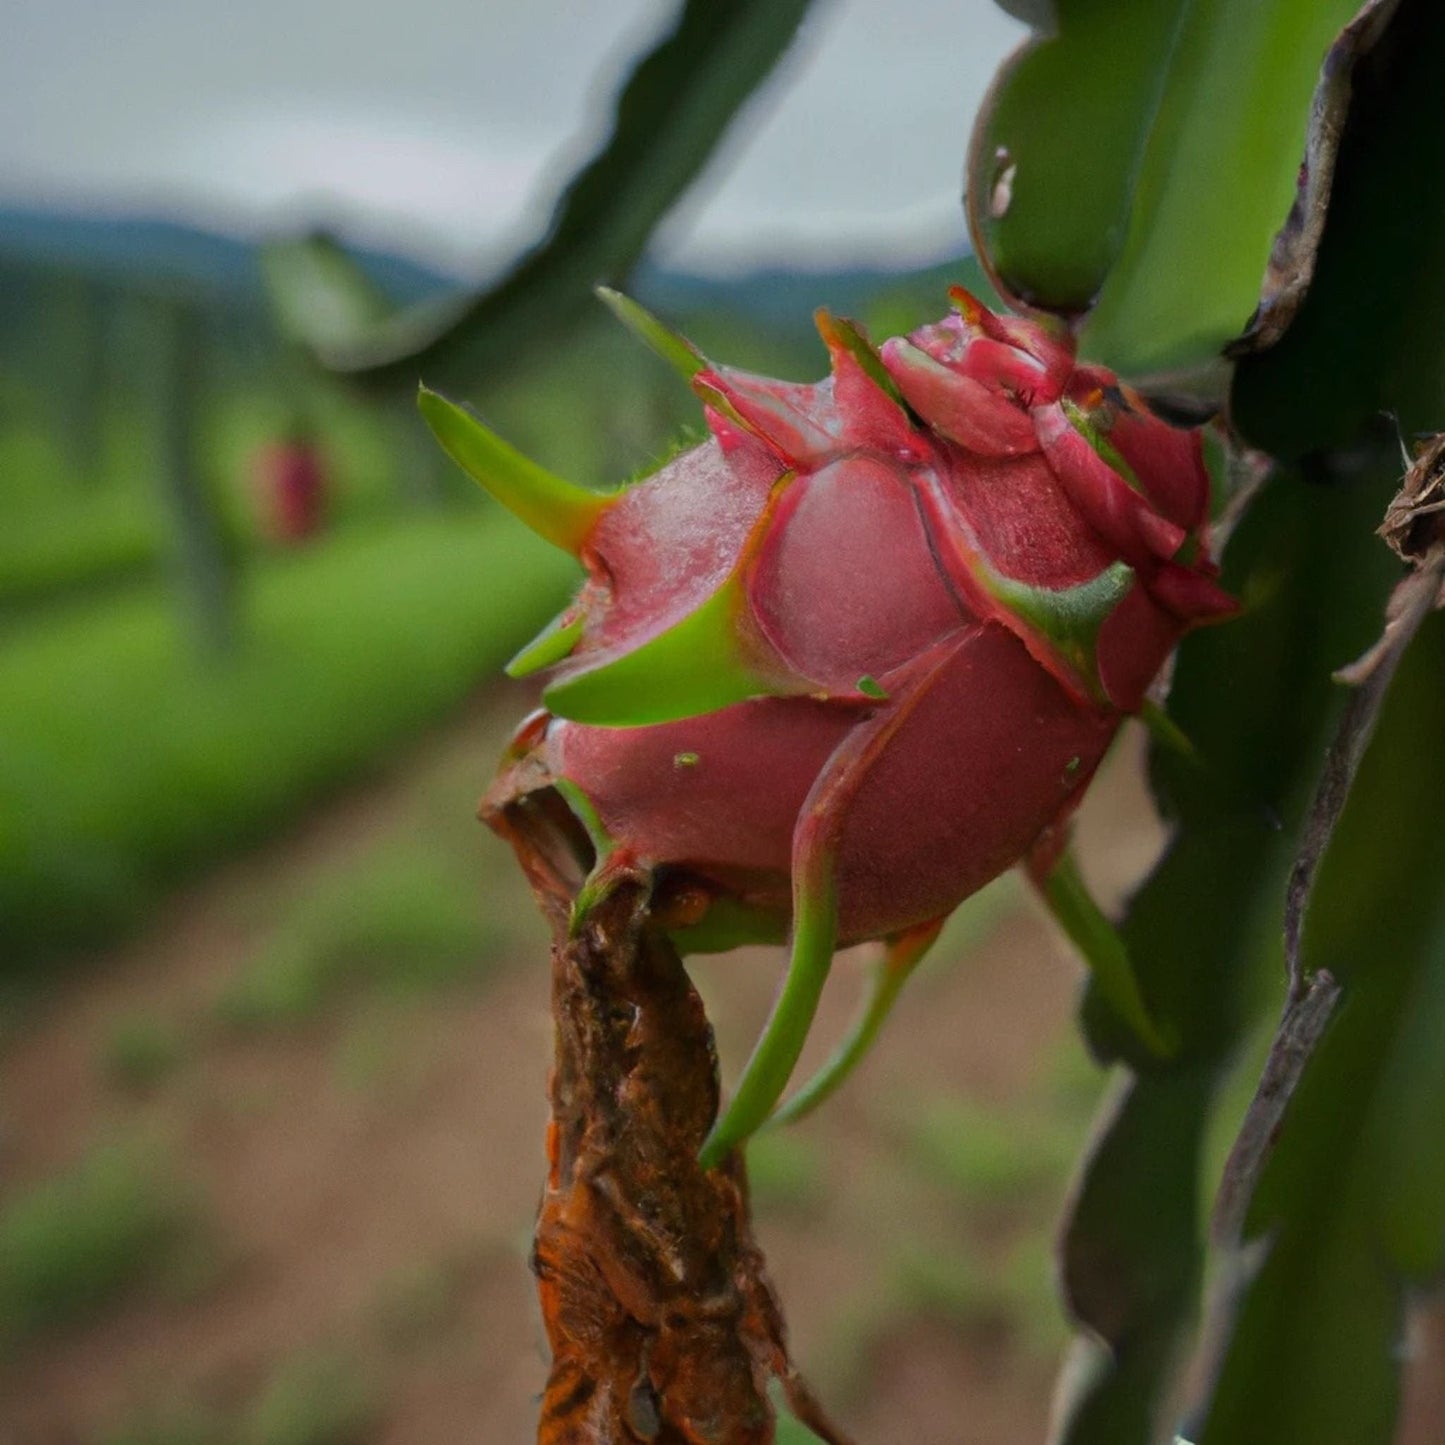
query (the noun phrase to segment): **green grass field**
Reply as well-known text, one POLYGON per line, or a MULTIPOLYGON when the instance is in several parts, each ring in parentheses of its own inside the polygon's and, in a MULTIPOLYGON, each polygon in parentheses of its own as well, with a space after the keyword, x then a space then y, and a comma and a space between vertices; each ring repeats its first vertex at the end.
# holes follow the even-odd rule
MULTIPOLYGON (((503 518, 472 505, 473 488, 435 449, 405 395, 367 404, 310 373, 214 355, 211 379, 191 400, 197 488, 236 570, 236 648, 207 664, 195 655, 191 610, 200 608, 171 575, 180 546, 160 476, 167 398, 146 385, 146 367, 94 402, 98 408, 89 474, 44 399, 13 387, 0 447, 8 519, 0 548, 0 981, 55 953, 105 944, 143 917, 166 887, 264 836, 413 736, 487 679, 565 594, 572 566, 503 518), (330 477, 327 538, 291 555, 270 549, 261 533, 254 464, 260 448, 298 424, 320 444, 330 477)), ((501 433, 545 465, 590 485, 638 475, 702 418, 687 386, 600 310, 556 351, 491 382, 476 401, 501 433)), ((727 361, 784 375, 815 378, 827 368, 823 346, 712 311, 677 322, 727 361)), ((903 326, 942 306, 941 282, 930 274, 879 297, 877 323, 903 326)))
POLYGON ((0 657, 0 958, 10 968, 56 949, 98 943, 141 916, 162 888, 210 861, 266 834, 495 676, 500 664, 564 597, 576 566, 495 512, 469 509, 427 514, 339 535, 312 549, 258 563, 246 574, 237 648, 233 656, 207 663, 194 655, 170 593, 156 585, 135 589, 99 608, 56 609, 10 633, 0 657))

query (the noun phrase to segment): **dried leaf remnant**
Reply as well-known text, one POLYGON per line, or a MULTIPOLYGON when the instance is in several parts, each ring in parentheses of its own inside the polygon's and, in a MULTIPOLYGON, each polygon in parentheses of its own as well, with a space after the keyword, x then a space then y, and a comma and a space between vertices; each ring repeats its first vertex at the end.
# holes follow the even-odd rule
POLYGON ((578 926, 571 918, 577 883, 565 834, 534 796, 516 800, 505 775, 483 815, 514 847, 554 932, 552 998, 557 1040, 547 1144, 549 1170, 536 1229, 533 1262, 552 1359, 539 1428, 540 1445, 770 1445, 776 1435, 767 1386, 777 1378, 792 1411, 829 1445, 849 1445, 827 1419, 789 1362, 781 1313, 751 1231, 743 1159, 735 1152, 718 1169, 702 1170, 697 1155, 718 1111, 717 1056, 703 1007, 669 941, 651 924, 651 878, 643 871, 617 870, 578 926))

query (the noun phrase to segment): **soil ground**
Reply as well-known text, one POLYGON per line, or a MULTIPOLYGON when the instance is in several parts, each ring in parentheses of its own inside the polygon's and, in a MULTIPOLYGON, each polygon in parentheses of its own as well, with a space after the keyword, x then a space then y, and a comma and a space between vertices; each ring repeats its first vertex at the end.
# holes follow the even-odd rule
MULTIPOLYGON (((519 1445, 530 1438, 545 1365, 525 1253, 541 1175, 548 1035, 546 942, 505 851, 479 827, 467 835, 477 870, 495 879, 519 942, 479 979, 400 998, 361 990, 294 1028, 244 1032, 217 1026, 216 1002, 308 880, 413 823, 418 788, 456 785, 459 811, 480 793, 504 732, 500 715, 482 701, 393 769, 322 810, 301 828, 177 896, 145 934, 57 983, 0 1056, 0 1176, 8 1199, 113 1139, 148 1140, 204 1223, 194 1248, 83 1319, 27 1338, 0 1357, 0 1445, 205 1445, 216 1436, 159 1424, 188 1409, 229 1422, 247 1445, 519 1445), (147 1089, 122 1086, 102 1064, 119 1019, 159 1018, 187 1043, 180 1063, 147 1089), (266 1424, 255 1405, 295 1361, 337 1360, 358 1403, 350 1419, 330 1420, 299 1392, 289 1425, 266 1424)), ((958 943, 915 981, 862 1075, 815 1118, 761 1153, 755 1169, 759 1230, 788 1314, 796 1357, 859 1440, 879 1445, 1023 1445, 1044 1440, 1062 1330, 1050 1294, 1047 1236, 1068 1178, 1056 1144, 1063 1124, 1074 1148, 1095 1087, 1070 1038, 1077 968, 1017 890, 977 911, 958 943), (954 1155, 916 1122, 957 1116, 1029 1121, 1049 1157, 954 1155)), ((1117 891, 1144 867, 1157 840, 1128 755, 1111 769, 1085 820, 1088 867, 1106 892, 1117 891)), ((735 1072, 769 1003, 779 956, 761 951, 708 962, 695 970, 717 1028, 726 1071, 735 1072)), ((861 971, 845 959, 816 1032, 832 1040, 849 1016, 861 971)), ((1418 1412, 1436 1410, 1422 1379, 1418 1412)))

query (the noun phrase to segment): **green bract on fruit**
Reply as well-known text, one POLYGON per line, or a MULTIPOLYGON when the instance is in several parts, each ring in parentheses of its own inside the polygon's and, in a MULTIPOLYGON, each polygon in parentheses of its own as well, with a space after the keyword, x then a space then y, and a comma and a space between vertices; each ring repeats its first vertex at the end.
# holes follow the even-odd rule
POLYGON ((421 408, 452 457, 545 537, 575 553, 588 574, 572 606, 512 664, 514 673, 549 668, 544 711, 520 731, 500 786, 512 797, 549 790, 566 800, 593 842, 597 887, 619 860, 645 865, 687 905, 663 915, 681 947, 714 949, 761 937, 792 937, 792 961, 771 1022, 709 1147, 710 1157, 756 1128, 775 1106, 796 1060, 835 947, 873 938, 891 943, 880 1003, 955 905, 1019 860, 1075 806, 1125 714, 1137 711, 1154 676, 1188 627, 1232 612, 1206 548, 1209 484, 1199 433, 1166 425, 1108 371, 1077 365, 1068 333, 992 312, 958 291, 955 315, 875 348, 855 325, 819 314, 833 374, 811 386, 768 380, 710 363, 624 298, 608 297, 624 319, 685 371, 702 402, 712 439, 611 497, 579 489, 526 462, 466 412, 424 390, 421 408))

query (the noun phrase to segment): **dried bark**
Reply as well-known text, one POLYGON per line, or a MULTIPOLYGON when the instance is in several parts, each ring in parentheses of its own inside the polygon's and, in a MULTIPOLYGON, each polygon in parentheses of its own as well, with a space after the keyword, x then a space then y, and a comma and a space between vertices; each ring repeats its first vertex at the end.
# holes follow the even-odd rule
POLYGON ((846 1445, 790 1365, 781 1311, 751 1231, 744 1164, 738 1152, 713 1171, 701 1170, 696 1156, 718 1110, 717 1056, 705 1011, 671 943, 652 923, 652 879, 645 870, 624 865, 609 869, 609 885, 574 928, 572 905, 587 862, 586 847, 553 794, 534 794, 507 766, 483 808, 483 818, 511 843, 553 930, 552 998, 557 1041, 547 1141, 549 1171, 536 1229, 533 1263, 552 1360, 538 1428, 540 1445, 772 1445, 775 1427, 767 1386, 777 1378, 792 1410, 826 1441, 846 1445))

